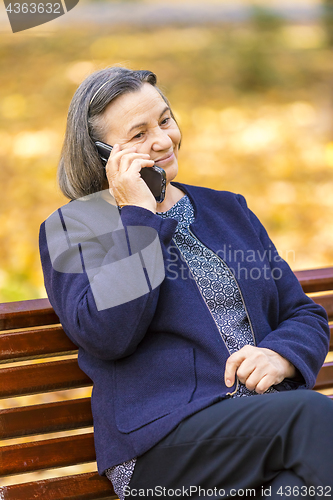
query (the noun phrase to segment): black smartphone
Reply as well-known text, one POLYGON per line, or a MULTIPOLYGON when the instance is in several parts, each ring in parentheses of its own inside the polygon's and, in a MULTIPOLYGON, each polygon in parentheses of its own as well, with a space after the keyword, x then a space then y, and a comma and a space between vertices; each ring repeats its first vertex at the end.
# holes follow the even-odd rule
MULTIPOLYGON (((142 178, 146 183, 149 188, 153 194, 155 198, 158 203, 162 203, 165 197, 166 183, 166 174, 164 170, 156 165, 151 166, 153 167, 146 167, 142 168, 140 173, 142 178)), ((95 144, 100 157, 103 164, 105 167, 113 147, 109 145, 100 141, 96 141, 95 144)))

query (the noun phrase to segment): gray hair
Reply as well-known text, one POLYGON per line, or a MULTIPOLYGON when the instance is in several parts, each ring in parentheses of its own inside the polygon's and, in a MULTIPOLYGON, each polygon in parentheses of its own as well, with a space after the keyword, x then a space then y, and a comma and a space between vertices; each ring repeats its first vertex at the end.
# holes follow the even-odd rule
POLYGON ((168 101, 156 85, 156 76, 153 72, 144 70, 133 71, 122 67, 113 67, 94 72, 83 81, 76 91, 70 104, 67 120, 67 124, 61 157, 58 167, 58 181, 61 190, 66 197, 73 200, 102 190, 105 179, 105 172, 94 143, 96 140, 103 141, 104 132, 102 116, 107 106, 115 99, 124 94, 140 90, 144 83, 148 83, 155 87, 169 107, 168 101))

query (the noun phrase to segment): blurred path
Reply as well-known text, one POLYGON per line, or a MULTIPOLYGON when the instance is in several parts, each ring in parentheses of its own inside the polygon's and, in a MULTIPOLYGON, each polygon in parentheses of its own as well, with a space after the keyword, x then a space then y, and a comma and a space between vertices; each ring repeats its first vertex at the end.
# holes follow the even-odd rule
MULTIPOLYGON (((72 25, 83 24, 94 24, 111 26, 127 24, 127 25, 153 27, 171 24, 192 25, 241 22, 247 19, 251 13, 250 6, 237 2, 211 3, 181 2, 177 3, 169 2, 159 2, 149 3, 129 2, 117 3, 105 1, 100 2, 96 1, 90 3, 82 1, 67 14, 44 25, 44 29, 53 30, 67 28, 72 25)), ((281 2, 266 3, 265 7, 270 8, 279 15, 289 21, 298 22, 316 22, 322 13, 320 3, 313 1, 291 1, 287 3, 281 2)), ((0 2, 0 26, 9 25, 9 23, 3 2, 0 2)))

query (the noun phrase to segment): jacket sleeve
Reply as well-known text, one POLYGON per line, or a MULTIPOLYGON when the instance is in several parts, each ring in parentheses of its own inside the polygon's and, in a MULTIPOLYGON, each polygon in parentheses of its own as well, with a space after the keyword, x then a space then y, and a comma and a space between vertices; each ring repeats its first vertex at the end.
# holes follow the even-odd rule
POLYGON ((263 226, 255 215, 246 207, 246 203, 243 197, 239 195, 239 200, 243 207, 248 212, 248 216, 259 238, 264 249, 269 250, 271 255, 270 264, 275 281, 278 297, 278 325, 260 341, 258 347, 264 347, 275 351, 290 361, 296 368, 302 377, 291 382, 291 386, 298 385, 299 388, 313 388, 318 374, 328 352, 330 334, 327 315, 325 310, 304 293, 298 280, 287 263, 281 258, 263 226))
POLYGON ((166 220, 141 207, 127 206, 122 208, 120 219, 112 228, 103 229, 97 213, 94 218, 89 211, 89 206, 70 203, 50 216, 42 225, 40 231, 40 252, 46 290, 50 301, 66 333, 74 343, 95 357, 106 360, 113 360, 132 354, 144 336, 155 313, 161 284, 164 278, 164 259, 167 247, 173 235, 177 222, 172 220, 166 220))

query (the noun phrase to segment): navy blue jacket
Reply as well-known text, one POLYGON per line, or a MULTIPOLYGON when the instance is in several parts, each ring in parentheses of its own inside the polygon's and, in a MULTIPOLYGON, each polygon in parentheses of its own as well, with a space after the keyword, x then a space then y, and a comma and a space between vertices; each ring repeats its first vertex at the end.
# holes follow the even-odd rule
MULTIPOLYGON (((224 367, 229 354, 211 314, 172 239, 177 224, 176 220, 164 219, 140 207, 126 206, 121 209, 121 223, 112 217, 118 209, 104 201, 103 210, 92 200, 91 204, 81 200, 69 203, 50 216, 40 227, 40 251, 47 293, 66 333, 79 348, 79 365, 93 381, 92 405, 96 454, 99 472, 142 454, 164 437, 186 417, 226 397, 236 389, 224 385, 224 367), (157 232, 163 254, 165 277, 160 279, 145 293, 127 302, 109 307, 102 304, 97 307, 92 288, 97 283, 103 287, 105 297, 113 288, 131 287, 131 280, 127 278, 124 283, 115 285, 106 271, 91 277, 91 271, 85 267, 85 254, 95 261, 94 268, 123 257, 124 247, 129 244, 128 235, 132 227, 151 228, 157 232), (112 239, 101 228, 104 223, 114 232, 112 239), (115 230, 122 226, 125 232, 115 230)), ((216 253, 234 272, 249 318, 256 345, 274 350, 292 362, 301 374, 299 381, 287 380, 275 387, 280 390, 312 388, 328 349, 329 330, 325 311, 304 294, 298 281, 286 262, 279 257, 263 226, 248 208, 242 195, 173 183, 188 194, 194 206, 195 218, 190 230, 205 245, 216 253)), ((145 263, 152 278, 155 263, 145 263)))

